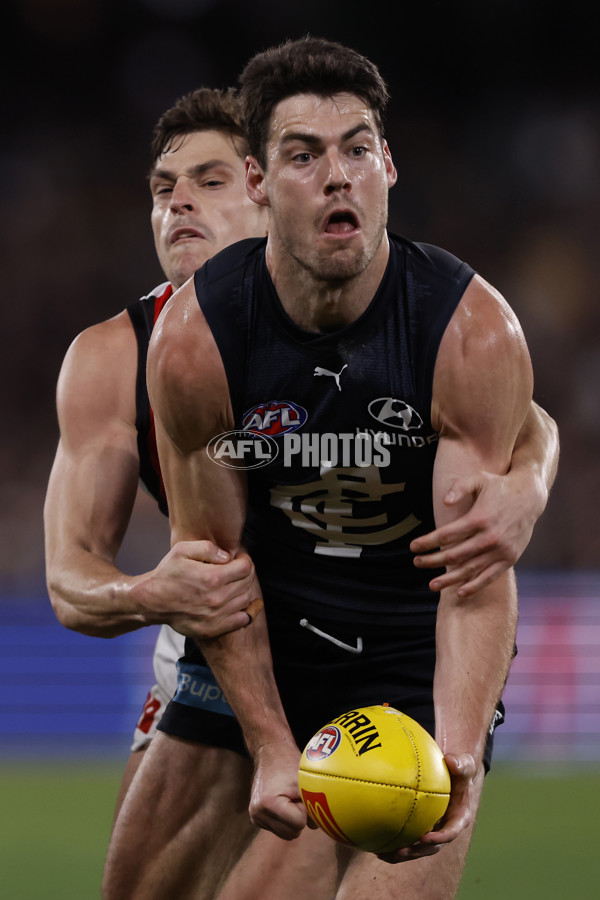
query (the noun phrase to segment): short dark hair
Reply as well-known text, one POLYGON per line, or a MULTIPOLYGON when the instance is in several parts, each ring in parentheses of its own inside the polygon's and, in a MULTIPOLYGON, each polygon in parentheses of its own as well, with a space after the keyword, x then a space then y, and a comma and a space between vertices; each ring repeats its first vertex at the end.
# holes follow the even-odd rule
POLYGON ((151 145, 151 162, 152 168, 163 154, 171 149, 175 140, 183 135, 199 131, 215 130, 231 137, 237 153, 244 160, 248 150, 239 95, 235 88, 217 89, 202 87, 184 95, 176 101, 174 105, 161 115, 154 127, 151 145))
POLYGON ((374 115, 380 137, 383 137, 383 122, 389 96, 386 84, 375 64, 357 52, 336 42, 309 36, 293 41, 289 40, 282 44, 257 54, 248 62, 240 77, 242 104, 250 152, 264 169, 266 164, 266 144, 270 119, 274 107, 285 98, 301 93, 329 96, 344 92, 352 93, 362 99, 374 115))

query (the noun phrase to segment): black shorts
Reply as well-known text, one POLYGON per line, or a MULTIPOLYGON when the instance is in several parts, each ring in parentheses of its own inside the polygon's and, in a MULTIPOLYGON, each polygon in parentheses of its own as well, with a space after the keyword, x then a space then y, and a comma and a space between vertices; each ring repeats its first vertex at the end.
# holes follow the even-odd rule
MULTIPOLYGON (((396 623, 382 625, 369 621, 347 623, 335 614, 304 615, 302 607, 286 599, 285 603, 272 604, 268 609, 268 626, 276 680, 287 718, 299 748, 303 749, 312 736, 332 719, 353 708, 387 703, 419 722, 429 733, 434 734, 433 677, 435 662, 435 612, 408 614, 396 623)), ((178 662, 178 688, 158 727, 163 732, 192 741, 231 749, 247 756, 241 730, 200 650, 193 641, 187 640, 185 656, 178 662)), ((484 762, 487 770, 491 761, 494 727, 503 720, 503 709, 500 703, 488 738, 484 762)))

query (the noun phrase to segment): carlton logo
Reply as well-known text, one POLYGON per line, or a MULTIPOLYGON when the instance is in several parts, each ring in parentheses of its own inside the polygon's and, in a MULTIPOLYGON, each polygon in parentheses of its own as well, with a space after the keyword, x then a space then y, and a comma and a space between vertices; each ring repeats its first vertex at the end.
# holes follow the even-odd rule
POLYGON ((306 757, 312 761, 319 761, 328 758, 336 750, 340 743, 341 739, 341 732, 336 726, 328 725, 316 734, 312 738, 306 748, 306 757))
POLYGON ((279 447, 277 443, 272 437, 241 430, 234 430, 213 437, 206 447, 206 452, 213 462, 223 467, 234 469, 253 470, 268 465, 275 460, 279 452, 279 447))
POLYGON ((277 437, 281 435, 296 431, 304 425, 308 418, 307 411, 301 406, 290 401, 273 401, 266 403, 260 404, 245 413, 242 423, 243 430, 272 437, 277 437))

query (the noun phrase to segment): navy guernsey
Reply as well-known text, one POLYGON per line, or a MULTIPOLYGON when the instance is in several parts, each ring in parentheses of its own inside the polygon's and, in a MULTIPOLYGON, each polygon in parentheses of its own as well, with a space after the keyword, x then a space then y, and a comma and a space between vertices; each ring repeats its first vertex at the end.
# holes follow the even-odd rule
POLYGON ((410 540, 433 529, 432 476, 438 437, 431 423, 432 380, 439 345, 446 328, 474 272, 469 266, 442 249, 390 234, 390 256, 384 278, 370 305, 356 321, 332 333, 306 333, 293 323, 280 304, 265 263, 265 239, 247 239, 219 253, 195 274, 196 295, 224 361, 237 428, 257 436, 261 465, 248 471, 248 512, 243 541, 254 559, 267 604, 292 596, 311 609, 351 618, 377 615, 381 622, 395 622, 407 614, 435 611, 438 596, 427 588, 434 572, 413 567, 410 540))

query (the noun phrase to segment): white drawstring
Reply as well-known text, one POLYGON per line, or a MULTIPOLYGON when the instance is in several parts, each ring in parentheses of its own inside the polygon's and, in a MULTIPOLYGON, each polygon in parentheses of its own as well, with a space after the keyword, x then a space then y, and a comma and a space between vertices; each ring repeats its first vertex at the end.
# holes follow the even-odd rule
POLYGON ((309 623, 307 619, 304 618, 299 621, 300 626, 304 627, 334 644, 339 647, 346 650, 351 653, 358 654, 362 653, 363 647, 363 642, 361 637, 357 635, 357 640, 356 647, 352 646, 317 628, 309 623))

